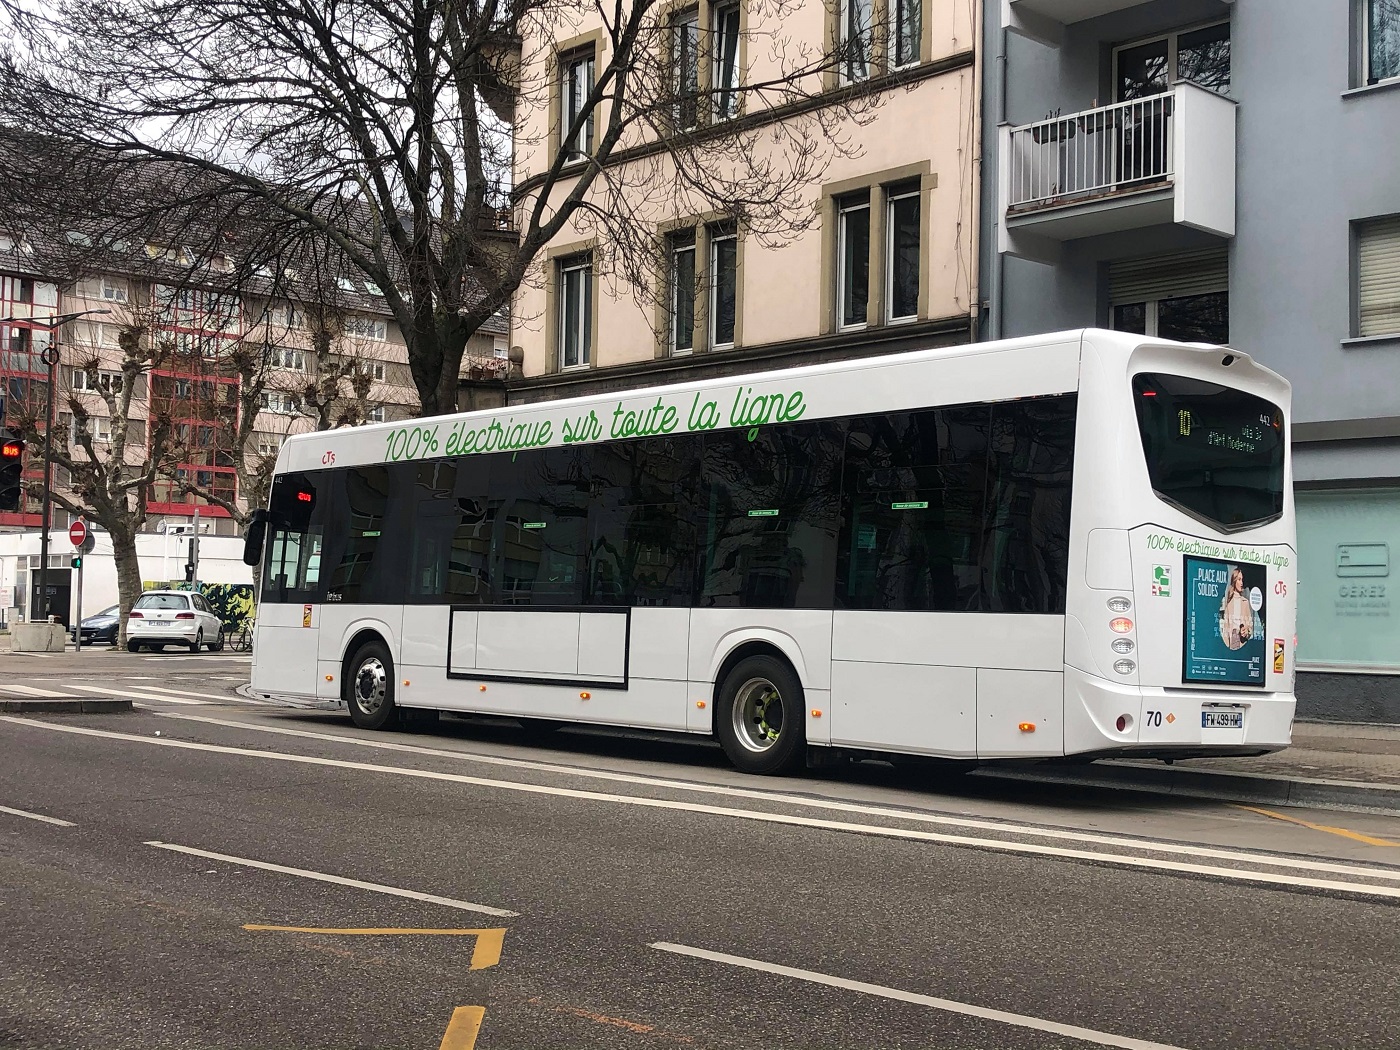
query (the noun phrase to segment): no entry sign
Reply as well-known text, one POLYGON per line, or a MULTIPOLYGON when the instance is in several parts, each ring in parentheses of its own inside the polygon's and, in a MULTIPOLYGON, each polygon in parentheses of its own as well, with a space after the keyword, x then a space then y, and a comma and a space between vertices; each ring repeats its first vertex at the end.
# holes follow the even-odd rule
POLYGON ((88 536, 88 530, 85 522, 80 519, 74 521, 70 526, 68 534, 71 542, 75 548, 81 548, 88 536))

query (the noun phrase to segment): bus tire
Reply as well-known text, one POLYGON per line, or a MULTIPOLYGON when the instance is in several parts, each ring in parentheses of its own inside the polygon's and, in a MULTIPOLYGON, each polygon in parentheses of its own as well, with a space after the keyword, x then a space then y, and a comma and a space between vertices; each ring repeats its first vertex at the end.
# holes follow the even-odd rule
POLYGON ((377 639, 364 642, 347 664, 342 684, 342 696, 354 724, 361 728, 375 730, 394 727, 398 721, 398 711, 394 702, 394 671, 392 659, 385 645, 377 639))
POLYGON ((787 663, 772 656, 754 655, 743 659, 732 668, 721 683, 716 710, 716 731, 722 747, 733 764, 743 772, 766 775, 790 772, 802 766, 805 759, 805 696, 798 676, 787 663))

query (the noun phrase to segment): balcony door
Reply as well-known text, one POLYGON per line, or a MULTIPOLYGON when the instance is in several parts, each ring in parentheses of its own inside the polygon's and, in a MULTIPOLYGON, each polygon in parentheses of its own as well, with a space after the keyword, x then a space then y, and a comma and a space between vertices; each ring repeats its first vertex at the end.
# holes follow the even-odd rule
POLYGON ((1178 341, 1223 344, 1229 343, 1228 251, 1223 247, 1138 259, 1116 261, 1109 264, 1110 327, 1116 330, 1178 341))
POLYGON ((1230 23, 1222 23, 1170 33, 1117 48, 1114 53, 1114 100, 1120 104, 1117 166, 1123 184, 1148 183, 1165 179, 1171 174, 1171 89, 1178 81, 1188 81, 1222 94, 1228 92, 1230 81, 1230 23))

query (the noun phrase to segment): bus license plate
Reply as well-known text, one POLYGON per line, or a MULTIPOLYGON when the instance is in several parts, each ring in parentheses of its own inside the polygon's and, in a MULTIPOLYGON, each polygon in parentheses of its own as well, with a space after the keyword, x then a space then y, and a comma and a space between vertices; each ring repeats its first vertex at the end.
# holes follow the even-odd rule
POLYGON ((1202 728, 1215 728, 1242 729, 1244 712, 1240 710, 1204 710, 1201 715, 1201 722, 1202 728))

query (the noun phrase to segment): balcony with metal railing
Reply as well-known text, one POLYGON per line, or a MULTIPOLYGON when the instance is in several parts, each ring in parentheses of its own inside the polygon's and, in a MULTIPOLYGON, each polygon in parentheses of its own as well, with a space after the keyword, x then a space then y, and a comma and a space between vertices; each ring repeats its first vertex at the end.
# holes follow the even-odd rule
POLYGON ((1001 130, 999 168, 1002 252, 1043 256, 1048 245, 1144 227, 1176 223, 1228 238, 1234 235, 1235 153, 1235 102, 1190 83, 1179 83, 1171 91, 1001 130))

